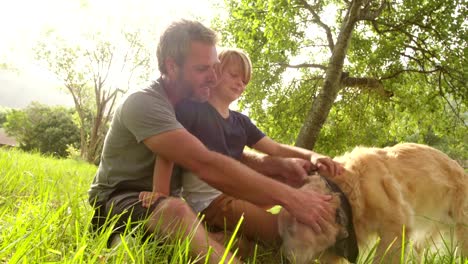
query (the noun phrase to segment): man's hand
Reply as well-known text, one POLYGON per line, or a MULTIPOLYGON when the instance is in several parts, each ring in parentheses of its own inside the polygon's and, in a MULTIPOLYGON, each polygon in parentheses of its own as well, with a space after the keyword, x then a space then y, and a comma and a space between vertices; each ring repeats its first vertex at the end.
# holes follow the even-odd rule
POLYGON ((341 174, 345 171, 341 164, 335 161, 329 157, 317 154, 312 156, 311 160, 312 164, 316 169, 319 173, 321 175, 329 177, 333 177, 341 174))
POLYGON ((147 208, 148 208, 161 197, 166 195, 161 193, 144 191, 139 193, 139 199, 142 203, 142 207, 147 208))
POLYGON ((330 202, 333 196, 329 195, 325 195, 309 190, 295 189, 295 193, 292 195, 296 201, 295 201, 290 204, 288 204, 286 209, 299 221, 309 226, 318 234, 327 229, 328 223, 335 221, 335 216, 336 212, 332 208, 330 202))

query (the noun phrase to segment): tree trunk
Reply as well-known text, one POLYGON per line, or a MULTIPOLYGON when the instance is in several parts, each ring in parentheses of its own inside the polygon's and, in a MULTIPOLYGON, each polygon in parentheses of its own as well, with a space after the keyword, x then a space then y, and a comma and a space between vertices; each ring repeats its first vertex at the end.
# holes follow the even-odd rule
POLYGON ((87 160, 88 150, 86 142, 86 134, 87 134, 84 127, 85 127, 85 114, 80 101, 79 97, 76 95, 75 90, 72 85, 66 85, 66 87, 72 96, 74 102, 75 108, 79 117, 80 126, 79 124, 80 132, 80 157, 87 160))
POLYGON ((326 74, 323 86, 312 105, 296 140, 296 146, 297 146, 309 149, 313 149, 321 129, 327 118, 333 104, 339 92, 343 86, 341 75, 342 75, 344 62, 355 25, 358 19, 362 0, 356 0, 358 1, 353 1, 347 15, 343 21, 340 33, 333 48, 332 54, 326 72, 326 74))
POLYGON ((101 102, 97 107, 96 114, 91 131, 90 138, 88 145, 88 150, 87 161, 91 163, 93 163, 96 159, 97 154, 96 151, 97 151, 101 132, 101 126, 103 126, 102 122, 103 120, 103 108, 106 106, 101 102))
POLYGON ((111 93, 106 93, 102 87, 99 87, 99 89, 96 89, 96 98, 100 99, 96 101, 96 115, 94 118, 89 141, 87 146, 88 150, 86 160, 91 163, 95 163, 98 159, 101 151, 105 136, 105 129, 106 125, 109 121, 114 108, 116 99, 119 92, 122 92, 118 89, 111 93))

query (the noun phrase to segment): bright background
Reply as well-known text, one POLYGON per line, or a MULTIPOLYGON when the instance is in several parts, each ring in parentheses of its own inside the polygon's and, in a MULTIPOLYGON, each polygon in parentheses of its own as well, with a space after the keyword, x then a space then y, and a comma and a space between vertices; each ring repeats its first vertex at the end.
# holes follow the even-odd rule
POLYGON ((0 106, 15 107, 24 107, 34 100, 51 105, 58 104, 72 105, 71 97, 58 88, 62 85, 45 69, 37 64, 34 58, 34 45, 49 31, 55 31, 65 38, 79 43, 84 33, 98 29, 107 34, 110 39, 122 29, 132 28, 139 28, 150 29, 154 34, 154 39, 148 40, 151 45, 156 45, 158 35, 171 21, 181 18, 196 19, 208 25, 212 19, 222 13, 222 7, 223 1, 219 0, 117 0, 13 0, 0 0, 1 13, 0 18, 0 68, 0 95, 0 106))

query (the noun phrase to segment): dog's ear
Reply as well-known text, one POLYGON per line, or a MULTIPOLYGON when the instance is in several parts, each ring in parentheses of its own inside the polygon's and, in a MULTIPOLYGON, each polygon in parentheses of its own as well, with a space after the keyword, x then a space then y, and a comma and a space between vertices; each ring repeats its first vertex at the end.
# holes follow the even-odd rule
POLYGON ((346 215, 346 214, 342 208, 338 206, 336 214, 337 222, 339 226, 339 231, 337 235, 337 241, 347 238, 349 235, 348 230, 347 232, 347 227, 350 220, 346 215))
POLYGON ((336 238, 337 241, 348 237, 349 235, 348 231, 346 228, 348 225, 348 217, 346 217, 346 215, 343 209, 341 209, 341 207, 337 209, 336 215, 340 228, 338 231, 338 235, 337 233, 336 238))
POLYGON ((339 228, 336 239, 336 243, 333 248, 333 250, 336 254, 345 258, 352 263, 355 263, 359 252, 355 233, 354 228, 352 222, 351 215, 348 216, 342 206, 337 209, 336 216, 336 220, 338 224, 339 228))

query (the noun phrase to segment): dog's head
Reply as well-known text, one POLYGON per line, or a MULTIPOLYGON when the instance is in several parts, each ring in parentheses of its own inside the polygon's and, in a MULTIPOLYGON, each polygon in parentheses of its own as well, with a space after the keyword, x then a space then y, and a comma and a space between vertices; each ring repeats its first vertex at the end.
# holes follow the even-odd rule
POLYGON ((350 214, 347 209, 345 204, 347 199, 343 199, 342 194, 338 187, 324 178, 317 175, 313 175, 308 178, 304 186, 302 187, 323 194, 329 194, 333 196, 331 203, 332 208, 336 210, 336 220, 327 224, 322 233, 316 234, 311 228, 296 221, 286 210, 282 210, 279 216, 279 231, 283 240, 282 249, 292 261, 296 263, 309 263, 316 259, 320 259, 321 255, 325 252, 344 257, 353 262, 357 256, 357 248, 354 231, 352 228, 352 220, 350 214), (352 240, 350 244, 350 237, 354 242, 354 247, 352 240))

